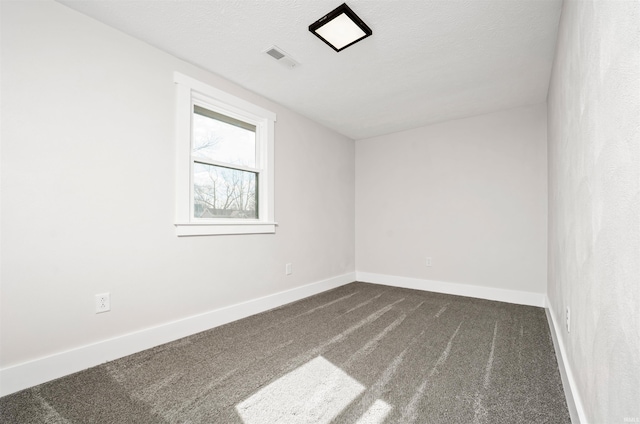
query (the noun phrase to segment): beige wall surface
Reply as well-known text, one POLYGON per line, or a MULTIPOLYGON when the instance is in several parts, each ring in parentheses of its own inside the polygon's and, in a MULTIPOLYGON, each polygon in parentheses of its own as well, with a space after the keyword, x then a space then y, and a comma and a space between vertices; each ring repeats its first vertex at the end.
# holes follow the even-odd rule
POLYGON ((384 136, 356 141, 356 267, 359 272, 372 273, 539 293, 544 293, 546 281, 547 212, 546 149, 546 105, 537 105, 447 122, 384 136), (426 267, 426 257, 432 257, 432 267, 426 267))
POLYGON ((548 296, 556 321, 565 326, 565 308, 570 307, 571 331, 562 330, 561 337, 575 381, 577 394, 582 403, 587 420, 591 423, 640 422, 640 1, 565 1, 560 26, 558 44, 548 99, 549 181, 549 271, 548 296))
POLYGON ((354 142, 289 110, 54 2, 2 2, 2 240, 1 367, 7 366, 318 281, 354 271, 354 142), (178 71, 277 113, 275 152, 275 218, 279 224, 276 235, 176 237, 174 225, 175 104, 174 71, 178 71), (94 294, 111 292, 111 312, 95 315, 94 294), (293 263, 293 275, 285 276, 285 263, 293 263))

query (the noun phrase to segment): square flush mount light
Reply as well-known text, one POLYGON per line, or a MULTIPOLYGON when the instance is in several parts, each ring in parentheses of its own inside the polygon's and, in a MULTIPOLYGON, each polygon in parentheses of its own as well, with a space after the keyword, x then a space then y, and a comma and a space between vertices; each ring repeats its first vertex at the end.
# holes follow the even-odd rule
POLYGON ((372 31, 345 3, 338 7, 308 27, 310 31, 337 52, 342 50, 371 35, 372 31))

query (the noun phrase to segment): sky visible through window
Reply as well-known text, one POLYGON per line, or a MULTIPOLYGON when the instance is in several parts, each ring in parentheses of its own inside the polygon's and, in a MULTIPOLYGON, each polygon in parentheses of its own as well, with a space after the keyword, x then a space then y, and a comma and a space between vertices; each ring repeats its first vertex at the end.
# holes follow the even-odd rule
POLYGON ((194 113, 194 122, 193 153, 197 156, 225 163, 245 166, 255 168, 255 131, 249 130, 194 113))

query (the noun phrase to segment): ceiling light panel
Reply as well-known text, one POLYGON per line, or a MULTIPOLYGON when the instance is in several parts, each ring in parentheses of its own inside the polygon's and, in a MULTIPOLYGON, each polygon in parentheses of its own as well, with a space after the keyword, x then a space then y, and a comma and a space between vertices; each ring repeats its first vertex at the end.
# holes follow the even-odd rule
POLYGON ((345 3, 337 8, 309 26, 309 30, 336 51, 338 52, 371 35, 372 31, 345 3))

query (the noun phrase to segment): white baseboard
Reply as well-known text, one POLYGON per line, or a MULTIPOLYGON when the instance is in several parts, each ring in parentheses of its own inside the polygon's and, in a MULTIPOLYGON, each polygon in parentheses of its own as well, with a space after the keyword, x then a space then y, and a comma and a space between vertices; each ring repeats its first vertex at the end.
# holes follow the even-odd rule
POLYGON ((546 308, 547 316, 556 354, 558 365, 560 372, 572 424, 588 424, 582 401, 577 391, 576 383, 568 360, 562 337, 560 337, 562 327, 558 326, 558 321, 554 312, 548 299, 546 308))
POLYGON ((317 294, 355 281, 355 272, 342 275, 266 296, 160 325, 76 348, 5 368, 0 370, 0 397, 116 359, 200 332, 317 294))
POLYGON ((539 293, 519 291, 472 285, 404 277, 362 272, 357 271, 356 274, 357 281, 374 283, 419 290, 430 291, 441 293, 499 301, 510 303, 541 307, 545 307, 545 293, 539 293))

